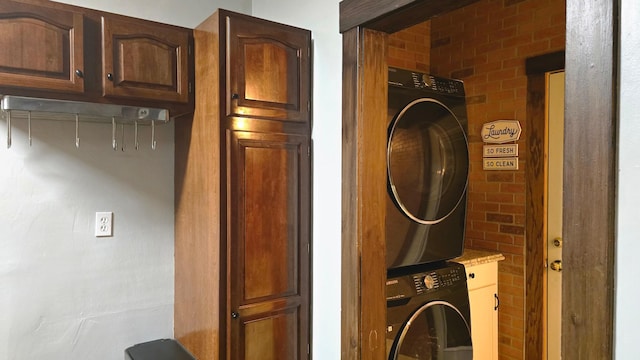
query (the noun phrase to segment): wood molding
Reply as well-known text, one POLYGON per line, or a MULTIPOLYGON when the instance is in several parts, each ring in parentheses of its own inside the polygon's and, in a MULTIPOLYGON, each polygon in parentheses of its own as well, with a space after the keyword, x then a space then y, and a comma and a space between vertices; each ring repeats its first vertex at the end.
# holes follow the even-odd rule
POLYGON ((427 20, 431 18, 478 1, 479 0, 442 0, 438 1, 422 0, 345 0, 340 3, 340 32, 344 32, 355 27, 360 26, 388 33, 392 33, 414 25, 427 20))
POLYGON ((614 95, 617 89, 617 7, 616 2, 605 1, 587 2, 580 0, 567 0, 567 8, 565 134, 564 156, 563 235, 563 284, 562 357, 568 359, 611 359, 613 355, 614 261, 615 254, 616 146, 616 109, 617 99, 614 95))
POLYGON ((545 359, 544 342, 546 336, 545 327, 544 309, 546 289, 544 264, 546 256, 546 252, 544 247, 546 231, 546 214, 547 203, 545 194, 547 173, 546 159, 545 112, 546 108, 545 100, 546 84, 545 73, 528 76, 527 103, 527 132, 528 159, 526 169, 526 207, 527 219, 525 229, 526 246, 525 295, 525 358, 530 359, 545 359))
POLYGON ((386 101, 379 101, 387 96, 387 69, 386 60, 387 34, 357 27, 344 34, 343 111, 343 179, 342 195, 343 231, 342 235, 343 253, 342 278, 342 326, 343 330, 342 359, 382 359, 386 353, 385 336, 386 314, 385 287, 386 272, 384 228, 386 189, 386 163, 385 158, 387 119, 386 101))

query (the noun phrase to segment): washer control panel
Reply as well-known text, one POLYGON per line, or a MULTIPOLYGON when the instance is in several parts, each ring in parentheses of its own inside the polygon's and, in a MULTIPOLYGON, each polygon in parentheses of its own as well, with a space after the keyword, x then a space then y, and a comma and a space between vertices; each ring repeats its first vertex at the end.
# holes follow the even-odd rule
POLYGON ((465 279, 464 271, 456 267, 452 267, 424 273, 414 274, 413 277, 416 293, 421 294, 431 290, 449 287, 454 285, 458 282, 465 279))
POLYGON ((466 282, 466 273, 463 265, 455 263, 449 263, 444 267, 431 270, 427 270, 403 276, 390 278, 386 282, 386 296, 387 300, 395 300, 412 297, 416 295, 421 295, 460 285, 460 282, 466 282))

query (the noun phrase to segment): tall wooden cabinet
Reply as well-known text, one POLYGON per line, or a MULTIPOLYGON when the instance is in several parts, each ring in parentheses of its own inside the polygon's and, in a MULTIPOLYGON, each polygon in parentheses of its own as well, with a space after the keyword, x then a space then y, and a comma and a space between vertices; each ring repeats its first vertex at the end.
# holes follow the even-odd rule
POLYGON ((309 31, 226 11, 219 10, 194 30, 196 49, 196 109, 192 122, 176 122, 176 269, 175 336, 200 360, 281 360, 308 359, 310 346, 310 238, 311 234, 310 89, 311 68, 309 31))

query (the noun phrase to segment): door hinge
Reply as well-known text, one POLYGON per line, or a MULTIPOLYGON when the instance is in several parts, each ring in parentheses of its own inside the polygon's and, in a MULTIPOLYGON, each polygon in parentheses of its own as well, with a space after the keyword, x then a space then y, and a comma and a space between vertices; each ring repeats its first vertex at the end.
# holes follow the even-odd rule
POLYGON ((191 93, 192 93, 193 89, 192 82, 188 82, 188 92, 191 93))
POLYGON ((193 53, 193 47, 194 46, 190 45, 188 47, 188 55, 192 55, 193 53))

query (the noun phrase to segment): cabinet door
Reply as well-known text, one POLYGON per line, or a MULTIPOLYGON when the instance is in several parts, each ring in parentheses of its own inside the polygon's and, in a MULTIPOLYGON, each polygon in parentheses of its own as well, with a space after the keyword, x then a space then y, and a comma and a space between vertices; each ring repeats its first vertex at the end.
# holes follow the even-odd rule
POLYGON ((498 343, 497 334, 497 312, 495 308, 496 301, 495 296, 497 289, 495 284, 493 285, 473 290, 469 292, 470 298, 471 324, 474 360, 497 360, 497 347, 498 343))
POLYGON ((311 39, 309 31, 253 18, 238 17, 226 17, 228 31, 227 54, 228 59, 227 70, 228 87, 227 96, 227 115, 258 117, 285 121, 308 122, 310 110, 310 49, 311 39))
POLYGON ((471 315, 471 327, 474 356, 474 360, 498 360, 498 338, 497 277, 497 262, 491 262, 467 267, 469 298, 471 315))
POLYGON ((81 14, 73 12, 33 5, 9 1, 0 1, 0 70, 0 86, 5 86, 80 93, 84 92, 83 69, 83 18, 81 14))
POLYGON ((227 190, 228 202, 227 217, 231 226, 227 235, 229 257, 228 261, 230 289, 229 305, 230 339, 229 358, 236 360, 293 360, 306 358, 309 344, 309 305, 310 176, 309 147, 308 136, 244 132, 228 130, 227 138, 230 149, 229 166, 230 181, 227 190))
POLYGON ((102 21, 103 81, 103 96, 121 97, 185 103, 189 101, 189 77, 188 72, 189 46, 190 32, 186 29, 181 29, 166 25, 104 16, 102 21))

